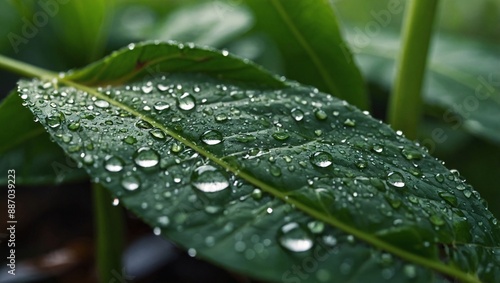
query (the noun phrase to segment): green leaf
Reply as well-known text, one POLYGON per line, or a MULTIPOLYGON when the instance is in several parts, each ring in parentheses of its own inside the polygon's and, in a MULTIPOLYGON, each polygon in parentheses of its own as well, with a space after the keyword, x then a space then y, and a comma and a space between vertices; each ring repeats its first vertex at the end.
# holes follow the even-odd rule
POLYGON ((216 1, 212 1, 192 6, 183 7, 168 15, 167 19, 158 26, 146 39, 175 40, 185 42, 192 42, 197 44, 218 47, 226 43, 231 39, 249 30, 253 21, 251 14, 242 5, 231 5, 227 3, 216 1))
POLYGON ((59 37, 60 44, 66 48, 65 52, 68 52, 77 65, 86 64, 101 57, 104 49, 104 44, 108 35, 109 21, 111 17, 115 0, 73 0, 60 4, 56 1, 49 1, 53 5, 45 4, 50 8, 44 8, 48 15, 54 17, 52 20, 53 29, 59 37))
POLYGON ((342 39, 335 14, 328 0, 311 1, 305 0, 288 1, 284 0, 265 0, 255 1, 244 1, 254 13, 257 29, 263 31, 275 40, 284 57, 285 75, 292 79, 318 87, 322 91, 328 92, 353 104, 364 109, 368 109, 368 99, 360 72, 354 63, 349 49, 342 39))
POLYGON ((450 171, 420 147, 358 109, 332 96, 293 82, 282 82, 250 63, 210 50, 158 43, 137 45, 131 50, 122 50, 89 67, 51 83, 37 80, 19 82, 20 95, 58 144, 85 168, 95 182, 99 182, 119 198, 121 203, 153 227, 156 234, 161 234, 187 248, 189 253, 251 276, 271 281, 294 282, 447 282, 450 276, 464 282, 499 281, 500 234, 497 221, 487 209, 478 193, 461 179, 458 172, 450 171), (136 71, 145 63, 155 72, 136 71), (58 136, 71 136, 69 144, 58 136), (102 86, 87 86, 84 82, 102 86), (166 62, 164 58, 177 58, 166 62))
MULTIPOLYGON (((11 169, 16 170, 16 182, 19 184, 43 184, 48 183, 53 184, 65 181, 70 181, 82 179, 86 177, 86 173, 82 170, 77 168, 75 161, 66 156, 63 150, 56 144, 50 141, 50 137, 41 125, 34 122, 32 113, 26 108, 22 106, 22 99, 18 96, 16 92, 12 92, 8 97, 4 99, 0 105, 0 121, 2 130, 0 134, 0 172, 6 172, 11 169)), ((0 184, 7 184, 7 175, 3 173, 0 177, 0 184)))
MULTIPOLYGON (((500 107, 500 77, 497 69, 500 64, 500 57, 497 51, 498 47, 456 38, 442 36, 435 40, 425 80, 424 95, 424 101, 429 106, 438 106, 443 109, 441 118, 446 122, 450 123, 453 129, 462 128, 473 134, 496 143, 500 144, 500 125, 499 121, 500 107)), ((394 70, 394 58, 399 45, 399 41, 396 34, 383 33, 366 41, 362 34, 357 33, 350 30, 349 37, 353 51, 357 53, 356 57, 365 75, 370 81, 390 87, 394 70)))

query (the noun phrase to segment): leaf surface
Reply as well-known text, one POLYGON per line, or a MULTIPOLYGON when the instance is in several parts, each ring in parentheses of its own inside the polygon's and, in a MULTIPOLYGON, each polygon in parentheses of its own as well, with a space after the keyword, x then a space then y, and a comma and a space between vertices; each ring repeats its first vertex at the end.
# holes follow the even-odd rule
MULTIPOLYGON (((55 143, 50 141, 50 137, 39 123, 35 123, 31 112, 26 107, 22 106, 22 100, 16 92, 12 92, 8 97, 4 99, 0 105, 0 120, 2 123, 0 134, 0 172, 6 172, 11 169, 16 170, 16 183, 28 185, 37 184, 54 184, 66 181, 80 180, 86 178, 86 172, 77 168, 77 164, 71 158, 67 157, 63 150, 55 143)), ((0 184, 7 184, 7 175, 3 173, 0 177, 0 184)))
POLYGON ((446 282, 451 275, 465 282, 494 281, 499 279, 499 227, 477 192, 463 181, 458 173, 447 169, 423 149, 360 110, 332 96, 293 82, 283 82, 252 64, 219 52, 193 47, 179 50, 178 44, 138 44, 131 50, 124 50, 52 84, 36 80, 19 82, 20 95, 58 144, 90 174, 94 182, 99 182, 120 199, 121 203, 153 227, 156 234, 161 234, 187 248, 188 252, 246 274, 271 281, 294 282, 387 282, 446 282), (155 72, 136 71, 137 62, 146 62, 155 72), (94 88, 81 82, 102 85, 94 88))
POLYGON ((348 47, 342 39, 336 16, 329 1, 325 0, 314 1, 302 0, 291 1, 281 0, 253 0, 251 1, 244 1, 251 9, 254 14, 256 25, 256 29, 263 32, 272 38, 277 44, 284 58, 285 70, 285 75, 290 78, 317 87, 322 91, 332 94, 364 109, 368 109, 368 97, 365 90, 363 80, 357 67, 352 60, 352 56, 348 47))

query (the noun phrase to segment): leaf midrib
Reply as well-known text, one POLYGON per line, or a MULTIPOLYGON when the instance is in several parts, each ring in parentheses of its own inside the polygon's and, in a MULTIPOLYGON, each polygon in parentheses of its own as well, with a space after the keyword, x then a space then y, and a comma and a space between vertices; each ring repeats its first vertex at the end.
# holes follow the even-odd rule
POLYGON ((398 256, 403 259, 434 270, 454 277, 465 282, 482 282, 474 275, 465 273, 460 270, 437 261, 433 261, 423 257, 413 254, 383 241, 369 234, 348 225, 344 223, 332 216, 323 214, 312 208, 292 198, 289 198, 287 194, 245 172, 241 171, 237 168, 226 162, 189 140, 166 127, 155 119, 145 115, 134 109, 99 92, 95 89, 66 79, 59 79, 59 82, 83 91, 108 102, 113 105, 141 119, 162 130, 173 138, 194 150, 228 171, 245 180, 255 186, 287 203, 291 204, 300 210, 313 217, 356 237, 364 242, 398 256))

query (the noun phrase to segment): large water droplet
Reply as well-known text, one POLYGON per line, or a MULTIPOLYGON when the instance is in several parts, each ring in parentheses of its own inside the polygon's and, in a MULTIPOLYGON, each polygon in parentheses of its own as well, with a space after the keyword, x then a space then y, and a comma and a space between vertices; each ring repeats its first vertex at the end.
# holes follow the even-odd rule
POLYGON ((400 188, 404 187, 405 185, 404 178, 402 174, 398 172, 390 172, 387 176, 387 180, 389 184, 395 187, 400 188))
POLYGON ((170 106, 167 102, 161 101, 159 101, 155 103, 153 107, 154 107, 155 110, 160 111, 166 110, 170 108, 170 106))
POLYGON ((304 117, 304 114, 302 110, 296 108, 291 111, 291 114, 295 121, 302 121, 304 117))
POLYGON ((351 127, 355 127, 356 125, 356 121, 353 119, 348 119, 350 118, 346 119, 344 122, 344 125, 351 127))
POLYGON ((286 224, 282 226, 278 232, 278 240, 281 246, 286 249, 293 252, 304 252, 310 250, 313 246, 313 242, 312 238, 310 234, 306 229, 302 228, 299 224, 295 222, 291 222, 286 224))
POLYGON ((147 147, 143 147, 136 151, 134 155, 134 162, 139 166, 145 168, 149 168, 155 166, 159 163, 159 155, 153 150, 147 147))
POLYGON ((378 144, 376 144, 372 146, 372 150, 377 153, 381 153, 383 150, 383 146, 378 144))
POLYGON ((140 187, 140 182, 139 178, 135 175, 127 175, 123 177, 121 181, 121 184, 123 188, 129 191, 134 191, 140 187))
POLYGON ((97 107, 102 108, 108 108, 110 106, 109 102, 108 102, 104 100, 96 100, 94 103, 97 107))
POLYGON ((408 160, 419 160, 423 158, 423 154, 417 150, 416 149, 408 148, 403 148, 401 152, 404 157, 408 160))
POLYGON ((153 126, 148 122, 144 120, 139 120, 136 124, 137 127, 141 129, 151 129, 153 126))
POLYGON ((150 131, 150 135, 154 138, 158 140, 164 140, 166 138, 166 134, 160 129, 159 128, 155 128, 151 130, 150 131))
POLYGON ((324 168, 329 166, 333 163, 333 159, 332 155, 326 152, 322 151, 319 151, 315 153, 310 157, 310 162, 315 166, 324 168))
POLYGON ((46 118, 46 122, 49 127, 54 129, 60 126, 61 122, 61 119, 59 115, 52 115, 47 117, 46 118))
POLYGON ((203 192, 210 193, 221 191, 229 187, 229 183, 227 177, 220 171, 216 168, 212 166, 208 165, 204 165, 195 169, 191 177, 192 185, 197 189, 203 192))
POLYGON ((438 195, 445 201, 449 204, 455 206, 457 206, 458 202, 456 197, 453 195, 447 192, 439 192, 438 195))
POLYGON ((284 132, 276 132, 272 134, 272 137, 277 140, 279 141, 283 141, 289 138, 290 135, 288 133, 284 132))
POLYGON ((109 157, 105 159, 104 166, 107 171, 112 172, 118 172, 122 170, 123 168, 123 162, 121 158, 114 156, 109 156, 109 157))
POLYGON ((215 145, 220 143, 223 141, 223 137, 221 133, 215 130, 208 130, 202 134, 200 138, 205 144, 210 145, 215 145))
POLYGON ((318 110, 314 112, 315 116, 318 120, 326 120, 328 116, 326 112, 325 111, 320 109, 321 110, 318 110))
POLYGON ((438 182, 442 183, 444 180, 445 179, 443 174, 438 173, 438 174, 435 175, 435 178, 438 182))
POLYGON ((80 127, 80 123, 78 122, 73 122, 68 125, 68 129, 72 131, 77 131, 80 127))
POLYGON ((180 97, 179 97, 177 101, 178 103, 178 107, 182 110, 188 111, 194 109, 196 106, 196 101, 194 97, 190 94, 189 93, 185 93, 180 97))

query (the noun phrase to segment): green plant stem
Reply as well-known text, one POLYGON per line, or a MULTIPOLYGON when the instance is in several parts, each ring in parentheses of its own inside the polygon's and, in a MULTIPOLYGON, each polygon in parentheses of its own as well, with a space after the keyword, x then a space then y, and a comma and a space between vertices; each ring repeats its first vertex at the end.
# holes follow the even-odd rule
POLYGON ((97 264, 99 281, 104 283, 113 282, 115 274, 122 274, 122 269, 121 259, 123 244, 123 217, 121 207, 112 206, 112 197, 109 191, 98 184, 93 184, 94 213, 96 233, 97 247, 96 260, 97 264))
POLYGON ((44 69, 19 61, 0 55, 0 69, 4 69, 18 74, 22 76, 33 77, 44 79, 53 79, 59 77, 56 73, 48 71, 44 69))
POLYGON ((405 20, 402 32, 402 50, 397 65, 397 74, 395 79, 394 88, 390 99, 388 115, 388 121, 395 129, 403 131, 408 138, 413 139, 417 138, 418 128, 421 114, 422 102, 421 94, 426 65, 434 18, 436 13, 438 0, 411 0, 408 4, 405 16, 405 20))

